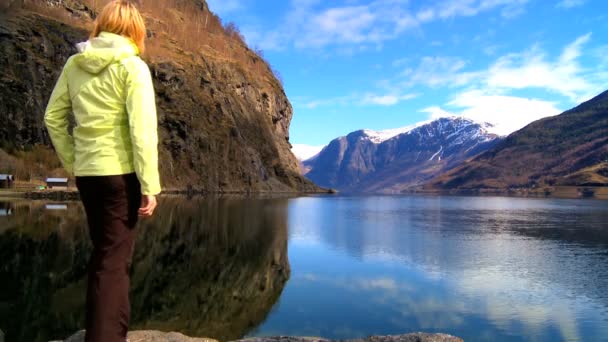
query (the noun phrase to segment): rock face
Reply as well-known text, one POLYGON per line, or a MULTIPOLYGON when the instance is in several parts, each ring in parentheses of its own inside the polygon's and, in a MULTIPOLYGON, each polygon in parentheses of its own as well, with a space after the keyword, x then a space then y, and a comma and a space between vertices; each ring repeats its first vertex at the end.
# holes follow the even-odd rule
POLYGON ((486 189, 537 188, 557 185, 580 186, 608 186, 608 90, 594 98, 560 115, 539 120, 510 135, 494 148, 430 182, 426 187, 430 189, 441 189, 445 190, 458 189, 486 189))
POLYGON ((349 192, 398 192, 420 184, 458 165, 467 159, 494 146, 501 139, 487 130, 486 126, 461 117, 444 118, 399 132, 377 132, 366 130, 360 130, 334 140, 315 157, 304 162, 307 177, 321 186, 330 187, 349 192))
MULTIPOLYGON (((184 189, 190 186, 195 190, 212 191, 262 192, 267 191, 319 191, 316 186, 299 175, 297 160, 290 151, 289 128, 293 112, 279 80, 265 61, 245 45, 234 27, 223 28, 218 18, 210 12, 205 1, 172 1, 146 0, 143 10, 149 30, 148 51, 144 56, 153 74, 158 112, 160 143, 159 147, 161 179, 164 188, 184 189), (196 28, 197 32, 176 32, 176 27, 196 28)), ((87 30, 96 12, 87 0, 31 1, 0 13, 0 144, 0 148, 15 155, 38 144, 51 145, 42 121, 44 110, 55 82, 67 58, 76 52, 75 44, 87 39, 87 30)))
MULTIPOLYGON (((412 334, 385 336, 374 336, 363 339, 341 340, 351 342, 463 342, 462 339, 450 335, 442 334, 412 333, 412 334)), ((147 342, 216 342, 216 340, 204 338, 191 338, 178 333, 165 333, 154 331, 137 331, 128 333, 128 338, 130 342, 144 341, 147 342)), ((282 336, 278 337, 261 337, 238 340, 233 342, 330 342, 335 340, 313 337, 293 337, 282 336)), ((84 330, 63 341, 66 342, 84 342, 84 330)))
MULTIPOLYGON (((384 336, 373 336, 363 339, 359 339, 339 340, 346 342, 463 342, 463 340, 459 338, 450 335, 442 334, 412 333, 411 334, 384 336)), ((335 340, 313 337, 293 337, 281 336, 279 337, 267 337, 251 338, 240 340, 238 342, 330 342, 335 340)))
MULTIPOLYGON (((167 333, 156 331, 136 331, 132 332, 129 332, 127 337, 129 342, 199 342, 217 342, 217 340, 205 338, 191 338, 179 333, 171 332, 172 333, 167 333)), ((62 342, 84 342, 85 335, 85 331, 80 331, 67 339, 62 342)), ((59 340, 54 342, 60 342, 59 340)))

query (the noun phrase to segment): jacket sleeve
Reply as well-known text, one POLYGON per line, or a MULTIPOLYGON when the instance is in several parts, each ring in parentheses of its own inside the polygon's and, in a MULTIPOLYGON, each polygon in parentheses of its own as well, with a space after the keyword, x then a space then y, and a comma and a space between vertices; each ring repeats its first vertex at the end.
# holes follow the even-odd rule
POLYGON ((74 140, 68 131, 68 116, 72 110, 72 104, 68 89, 68 85, 66 71, 70 62, 68 61, 63 69, 52 93, 46 109, 44 118, 45 124, 54 147, 63 166, 70 174, 73 174, 74 156, 74 140))
POLYGON ((158 167, 158 153, 157 146, 158 142, 157 127, 157 120, 154 89, 150 72, 147 65, 138 57, 134 63, 130 63, 127 67, 126 90, 126 102, 133 153, 133 157, 135 170, 141 185, 141 191, 143 195, 155 195, 161 192, 158 167))

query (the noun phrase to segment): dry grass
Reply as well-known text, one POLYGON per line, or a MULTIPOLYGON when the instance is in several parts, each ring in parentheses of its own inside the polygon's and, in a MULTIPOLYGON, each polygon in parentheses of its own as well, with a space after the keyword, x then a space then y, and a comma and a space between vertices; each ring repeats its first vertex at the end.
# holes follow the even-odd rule
POLYGON ((0 173, 14 174, 16 182, 39 182, 48 177, 67 177, 67 173, 62 168, 62 166, 53 149, 43 145, 34 145, 31 149, 23 150, 8 151, 10 154, 0 150, 0 173))
MULTIPOLYGON (((148 0, 143 2, 142 12, 145 17, 150 36, 147 40, 147 55, 161 58, 173 56, 176 51, 185 54, 189 53, 215 57, 227 62, 236 64, 242 69, 259 76, 272 75, 281 83, 281 77, 264 58, 262 50, 256 49, 250 49, 236 24, 232 22, 223 24, 220 18, 195 0, 148 0)), ((85 0, 98 12, 109 0, 85 0)))
MULTIPOLYGON (((143 57, 151 57, 172 59, 177 55, 200 54, 206 56, 215 57, 225 62, 238 65, 240 69, 257 76, 261 76, 272 82, 273 80, 264 76, 274 75, 277 81, 282 84, 281 76, 264 58, 263 52, 258 49, 250 49, 236 24, 232 22, 224 24, 218 16, 208 10, 207 6, 196 0, 147 0, 142 2, 141 11, 145 18, 148 29, 149 37, 146 42, 147 52, 143 57)), ((62 2, 53 1, 29 0, 22 3, 22 8, 48 16, 68 24, 92 30, 92 18, 111 0, 66 0, 62 2), (66 6, 71 9, 66 11, 66 6)))

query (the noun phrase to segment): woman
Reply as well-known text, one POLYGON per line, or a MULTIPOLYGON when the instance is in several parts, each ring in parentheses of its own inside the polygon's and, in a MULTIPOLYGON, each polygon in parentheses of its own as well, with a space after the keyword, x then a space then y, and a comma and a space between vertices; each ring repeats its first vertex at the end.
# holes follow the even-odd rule
POLYGON ((139 56, 144 50, 146 31, 143 19, 134 4, 125 0, 114 0, 105 6, 99 15, 89 41, 78 44, 79 53, 69 58, 52 93, 45 115, 45 123, 54 146, 65 169, 76 176, 76 183, 86 212, 90 235, 94 247, 89 266, 86 312, 86 342, 125 342, 130 314, 128 273, 134 244, 134 228, 138 218, 151 216, 156 206, 155 195, 161 192, 158 170, 157 141, 157 124, 153 85, 149 69, 139 56), (74 114, 76 125, 71 136, 68 131, 68 116, 74 114))

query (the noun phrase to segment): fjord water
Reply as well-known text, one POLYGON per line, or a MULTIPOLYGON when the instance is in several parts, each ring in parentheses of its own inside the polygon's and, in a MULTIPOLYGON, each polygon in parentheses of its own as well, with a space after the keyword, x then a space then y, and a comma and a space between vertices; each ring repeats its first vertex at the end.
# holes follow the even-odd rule
MULTIPOLYGON (((449 333, 471 341, 608 341, 608 201, 480 197, 377 197, 227 198, 186 199, 162 197, 156 217, 141 222, 132 265, 132 329, 156 329, 227 340, 245 336, 298 335, 349 338, 420 331, 449 333)), ((0 326, 9 341, 46 341, 65 337, 82 327, 86 262, 90 249, 82 208, 78 203, 49 207, 43 202, 20 201, 0 203, 0 326)))

